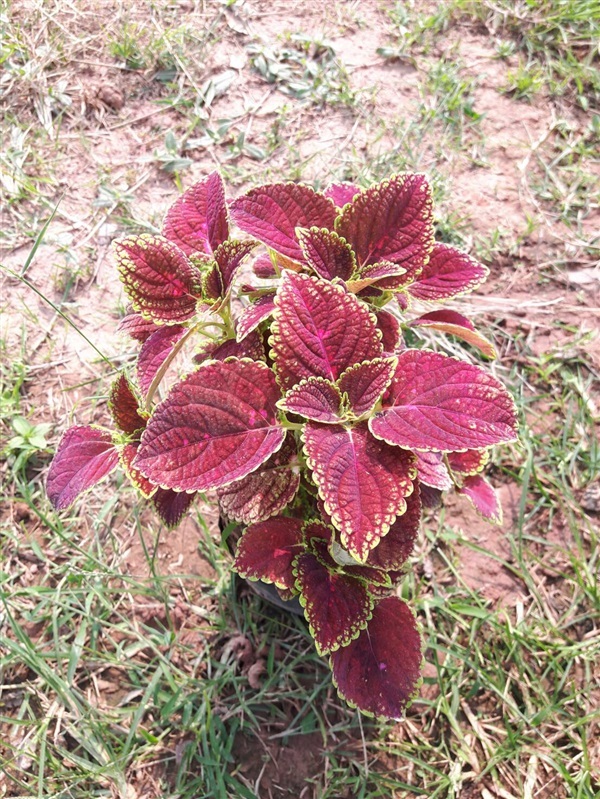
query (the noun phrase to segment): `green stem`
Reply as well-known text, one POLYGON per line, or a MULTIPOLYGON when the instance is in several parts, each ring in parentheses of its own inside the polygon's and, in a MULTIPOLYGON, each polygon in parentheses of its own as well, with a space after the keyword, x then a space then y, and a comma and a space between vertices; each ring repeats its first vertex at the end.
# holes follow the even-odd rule
POLYGON ((175 344, 153 379, 148 392, 145 404, 146 410, 150 410, 153 397, 168 369, 170 365, 190 337, 198 329, 195 327, 190 327, 187 331, 175 344))

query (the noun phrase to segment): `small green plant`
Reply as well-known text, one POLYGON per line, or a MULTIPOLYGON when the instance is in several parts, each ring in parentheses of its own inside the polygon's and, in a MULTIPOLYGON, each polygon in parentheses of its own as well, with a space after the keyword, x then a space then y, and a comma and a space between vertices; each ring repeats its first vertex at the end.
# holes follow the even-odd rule
POLYGON ((2 452, 4 456, 8 458, 12 465, 13 472, 19 472, 23 470, 34 456, 47 449, 46 436, 53 425, 47 423, 33 424, 22 416, 16 416, 11 420, 11 425, 15 434, 7 443, 2 452))

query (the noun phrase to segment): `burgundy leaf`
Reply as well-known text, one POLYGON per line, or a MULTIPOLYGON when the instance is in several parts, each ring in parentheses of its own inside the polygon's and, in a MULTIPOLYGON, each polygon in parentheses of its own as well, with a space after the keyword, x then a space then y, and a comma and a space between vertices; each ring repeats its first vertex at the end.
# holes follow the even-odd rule
POLYGON ((369 552, 387 532, 398 514, 402 514, 406 509, 405 497, 412 492, 416 471, 412 454, 404 450, 389 446, 371 436, 365 422, 350 428, 309 422, 305 427, 303 435, 308 464, 326 509, 334 524, 341 532, 341 545, 360 562, 365 562, 369 552))
POLYGON ((158 326, 153 322, 144 318, 141 314, 130 311, 122 318, 117 328, 118 332, 124 332, 132 338, 138 341, 143 342, 156 331, 158 326))
POLYGON ((425 484, 420 484, 421 496, 421 501, 424 508, 435 510, 441 506, 442 492, 438 489, 430 487, 425 484))
POLYGON ((220 267, 215 261, 206 265, 202 272, 202 297, 206 302, 214 303, 226 295, 224 280, 220 267))
POLYGON ((391 382, 396 366, 396 360, 392 358, 377 358, 350 367, 342 374, 338 382, 340 391, 347 394, 351 409, 357 417, 372 411, 378 401, 391 382))
POLYGON ((369 554, 366 564, 386 571, 398 571, 402 569, 413 550, 420 527, 422 505, 419 485, 415 482, 414 490, 406 499, 407 510, 396 519, 385 536, 381 539, 379 543, 369 554))
POLYGON ((315 540, 321 541, 329 544, 335 536, 335 529, 329 524, 319 519, 315 519, 305 522, 302 529, 304 538, 305 541, 310 543, 315 540))
POLYGON ((133 461, 137 454, 139 443, 135 442, 124 445, 120 452, 120 458, 121 464, 126 475, 130 481, 140 492, 146 498, 150 497, 157 491, 157 486, 150 481, 133 466, 133 461))
POLYGON ((448 453, 447 457, 449 466, 452 471, 461 475, 475 475, 482 471, 488 462, 489 458, 489 451, 484 449, 482 450, 469 450, 462 452, 454 452, 448 453))
POLYGON ((244 578, 272 583, 283 589, 294 589, 295 583, 292 567, 295 557, 304 550, 302 530, 302 520, 284 517, 276 517, 263 522, 250 525, 244 532, 238 542, 234 563, 234 567, 238 574, 244 578))
POLYGON ((401 264, 410 275, 418 273, 424 265, 433 244, 432 201, 430 188, 425 177, 419 174, 401 174, 358 194, 344 210, 336 222, 336 231, 350 243, 356 253, 359 265, 374 264, 383 260, 401 264))
POLYGON ((281 449, 269 458, 263 465, 243 479, 217 490, 220 507, 226 516, 237 521, 249 524, 265 520, 281 512, 296 495, 300 482, 300 477, 296 445, 292 435, 288 435, 281 449))
POLYGON ((372 611, 372 601, 366 587, 360 580, 329 569, 313 553, 305 553, 298 556, 294 569, 296 577, 296 587, 300 592, 300 600, 319 654, 326 654, 350 643, 366 627, 372 611))
POLYGON ((465 478, 462 486, 456 490, 458 493, 463 494, 469 499, 476 510, 486 519, 493 523, 500 525, 502 522, 502 508, 495 490, 485 478, 480 475, 472 475, 465 478))
POLYGON ((381 600, 375 607, 367 627, 355 641, 331 654, 330 659, 334 682, 341 697, 352 706, 367 714, 387 719, 400 720, 416 691, 420 675, 422 655, 421 640, 414 617, 406 604, 396 597, 389 597, 381 600))
POLYGON ((243 341, 239 342, 234 339, 227 339, 222 342, 207 342, 202 348, 194 357, 194 362, 199 364, 209 359, 216 360, 224 360, 229 357, 248 358, 258 361, 265 361, 265 355, 264 346, 261 336, 255 331, 246 336, 243 341))
POLYGON ((290 183, 278 183, 261 186, 253 189, 233 202, 230 207, 232 217, 241 229, 277 252, 295 261, 303 261, 303 254, 296 237, 296 228, 324 227, 329 229, 333 228, 336 212, 333 202, 306 185, 290 183))
POLYGON ((325 196, 332 199, 336 206, 341 209, 354 198, 356 194, 360 193, 361 189, 352 183, 345 182, 341 183, 332 183, 324 192, 325 196))
POLYGON ((196 312, 197 298, 201 292, 201 274, 177 246, 163 237, 147 234, 143 234, 119 240, 114 243, 120 277, 135 310, 140 312, 143 316, 159 324, 175 324, 191 318, 196 312))
POLYGON ((179 324, 170 326, 158 328, 143 344, 138 357, 137 368, 137 380, 142 393, 146 395, 158 371, 170 353, 174 345, 183 337, 187 329, 179 324))
POLYGON ((382 332, 382 344, 385 355, 395 354, 404 348, 404 344, 399 320, 392 314, 385 310, 376 310, 377 328, 382 332))
POLYGON ((366 265, 361 268, 358 276, 349 283, 349 287, 355 294, 370 286, 376 286, 379 288, 395 288, 398 284, 402 285, 405 280, 404 276, 408 270, 398 264, 388 261, 381 261, 376 263, 366 265))
POLYGON ((339 423, 341 413, 341 395, 339 389, 331 381, 318 377, 312 377, 303 380, 287 392, 283 400, 278 401, 278 406, 286 412, 297 414, 311 420, 327 423, 339 423))
POLYGON ((111 433, 89 426, 74 426, 67 430, 61 439, 47 476, 46 489, 49 500, 58 511, 70 506, 79 495, 92 487, 109 475, 119 464, 119 454, 113 443, 111 433))
POLYGON ((461 314, 451 310, 445 309, 428 313, 412 321, 410 325, 430 328, 456 336, 477 348, 489 358, 496 358, 497 354, 492 343, 476 330, 472 322, 461 314))
POLYGON ((238 342, 240 342, 250 333, 258 327, 260 323, 272 315, 275 310, 275 298, 274 294, 266 294, 250 305, 245 308, 236 320, 236 333, 238 342))
POLYGON ((223 279, 224 289, 224 297, 230 289, 233 278, 245 259, 258 244, 253 241, 236 241, 230 240, 222 243, 214 252, 214 257, 219 267, 223 279))
POLYGON ((159 487, 153 496, 151 501, 160 518, 167 527, 172 528, 177 526, 191 505, 195 497, 195 493, 178 492, 168 489, 164 489, 159 487))
POLYGON ((356 270, 356 258, 348 243, 336 233, 325 228, 318 228, 314 227, 309 230, 298 230, 298 239, 307 263, 318 275, 326 280, 332 280, 337 277, 344 281, 348 281, 356 270))
POLYGON ((375 320, 363 303, 340 286, 310 276, 286 272, 276 298, 277 309, 272 327, 272 351, 278 380, 285 389, 289 389, 302 380, 311 376, 320 377, 335 381, 348 367, 365 360, 372 360, 383 353, 375 325, 375 320))
POLYGON ((140 413, 138 399, 134 392, 130 382, 124 374, 120 374, 113 383, 109 397, 108 406, 116 426, 122 431, 131 435, 142 429, 146 426, 148 415, 140 413))
POLYGON ((431 253, 430 259, 414 282, 407 287, 411 295, 421 300, 427 300, 434 301, 454 297, 471 291, 486 280, 489 270, 466 254, 454 248, 444 244, 436 243, 431 253))
POLYGON ((420 482, 426 485, 443 491, 451 489, 453 484, 446 466, 443 460, 443 456, 441 452, 431 451, 416 452, 418 476, 420 482))
POLYGON ((166 216, 163 227, 164 236, 175 243, 188 255, 195 252, 201 252, 209 254, 225 241, 229 235, 225 194, 222 178, 217 172, 213 172, 182 194, 171 207, 166 216))
POLYGON ((516 440, 516 409, 512 399, 500 382, 480 368, 456 359, 428 351, 410 349, 399 353, 396 373, 386 397, 386 408, 371 419, 368 425, 375 436, 397 446, 421 450, 456 451, 475 448, 483 448, 494 444, 516 440))
POLYGON ((252 269, 256 277, 263 279, 270 279, 277 276, 277 272, 269 254, 270 253, 263 253, 256 258, 252 265, 252 269))
POLYGON ((149 479, 163 487, 181 491, 200 491, 224 486, 244 477, 256 469, 280 448, 285 438, 285 431, 277 422, 275 403, 280 397, 272 372, 264 363, 232 359, 224 362, 209 361, 172 388, 167 398, 156 408, 142 436, 140 448, 135 465, 149 479))

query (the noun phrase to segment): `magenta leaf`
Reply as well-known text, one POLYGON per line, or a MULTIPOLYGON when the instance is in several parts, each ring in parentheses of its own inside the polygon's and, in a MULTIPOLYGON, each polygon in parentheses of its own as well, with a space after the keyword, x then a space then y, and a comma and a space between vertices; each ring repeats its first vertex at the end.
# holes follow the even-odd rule
POLYGON ((376 310, 377 326, 382 335, 382 343, 385 356, 395 354, 404 348, 404 344, 399 320, 392 314, 388 311, 384 310, 376 310))
POLYGON ((362 291, 368 287, 373 286, 380 288, 396 288, 397 285, 402 285, 405 280, 404 276, 407 270, 398 264, 388 261, 382 261, 361 267, 359 273, 349 284, 349 288, 355 293, 362 291))
POLYGON ((313 519, 304 523, 302 530, 303 532, 304 540, 310 544, 311 542, 316 541, 324 542, 328 545, 335 537, 335 529, 329 524, 319 519, 313 519))
POLYGON ((447 454, 448 464, 452 472, 462 475, 475 475, 482 471, 488 462, 489 458, 489 451, 484 449, 482 450, 469 450, 462 452, 452 452, 447 454))
POLYGON ((119 456, 110 433, 90 426, 73 426, 65 432, 60 442, 48 473, 46 485, 47 494, 50 501, 58 511, 70 506, 80 494, 86 491, 108 476, 119 464, 119 456))
POLYGON ((224 360, 229 357, 244 358, 248 358, 258 361, 265 361, 265 352, 263 342, 261 336, 255 331, 246 336, 243 341, 239 342, 234 339, 227 339, 222 342, 208 342, 202 347, 201 351, 194 356, 194 362, 199 364, 209 359, 218 360, 224 360))
POLYGON ((244 532, 238 542, 234 564, 234 568, 240 576, 252 580, 261 580, 283 589, 295 589, 295 581, 292 568, 294 558, 304 550, 301 519, 282 517, 276 517, 263 522, 250 525, 244 532))
POLYGON ((360 562, 365 562, 369 552, 387 532, 398 514, 402 514, 406 509, 405 497, 412 492, 416 471, 412 454, 397 447, 391 447, 370 435, 366 422, 350 428, 309 422, 304 429, 303 435, 307 462, 327 511, 336 527, 341 531, 341 545, 360 562))
POLYGON ((512 441, 516 439, 516 410, 513 400, 500 382, 478 367, 434 352, 411 349, 399 353, 396 373, 386 397, 384 409, 369 420, 370 429, 375 436, 393 445, 420 450, 436 450, 444 452, 486 447, 498 443, 512 441))
POLYGON ((189 255, 196 252, 200 252, 209 254, 225 241, 229 235, 224 187, 222 179, 218 172, 213 172, 181 195, 168 212, 163 225, 163 235, 178 245, 183 252, 189 255))
POLYGON ((201 274, 182 251, 174 244, 163 237, 149 234, 143 234, 119 240, 114 243, 120 277, 135 310, 158 324, 175 324, 191 318, 196 312, 197 298, 201 293, 201 274))
POLYGON ((471 291, 486 280, 489 270, 466 254, 454 248, 444 244, 436 243, 431 253, 430 259, 416 279, 407 289, 413 297, 423 300, 434 301, 454 297, 471 291))
POLYGON ((313 554, 306 552, 297 558, 294 568, 296 579, 296 587, 300 592, 300 600, 318 651, 322 655, 336 650, 341 646, 345 646, 357 637, 366 626, 372 612, 372 601, 366 587, 360 580, 331 570, 313 554))
POLYGON ((331 183, 324 193, 325 196, 332 199, 336 206, 341 209, 355 197, 362 190, 358 187, 350 182, 337 183, 331 183))
POLYGON ((226 294, 224 280, 219 266, 215 260, 214 262, 203 265, 202 276, 202 299, 211 305, 220 300, 226 294))
POLYGON ((389 261, 402 265, 410 275, 417 274, 425 263, 433 244, 432 201, 430 188, 425 177, 419 174, 401 174, 381 183, 357 195, 349 205, 345 207, 336 221, 336 231, 348 241, 356 253, 359 265, 374 264, 380 261, 389 261))
POLYGON ((311 420, 327 423, 339 423, 341 414, 341 403, 342 399, 339 389, 329 380, 319 377, 312 377, 303 380, 287 392, 284 398, 278 402, 278 407, 287 412, 297 414, 311 420))
POLYGON ((131 311, 122 318, 118 326, 117 330, 126 334, 137 341, 144 342, 151 334, 157 330, 158 326, 153 322, 144 318, 141 314, 131 311))
POLYGON ((263 279, 270 279, 277 276, 277 272, 269 254, 270 253, 263 253, 255 259, 252 265, 252 269, 256 277, 263 279))
POLYGON ((430 487, 425 484, 420 484, 421 494, 421 500, 423 508, 432 509, 436 509, 441 506, 442 496, 442 492, 438 489, 430 487))
POLYGON ((242 230, 272 249, 295 261, 303 261, 303 254, 296 237, 296 228, 306 228, 315 227, 332 229, 337 211, 332 201, 305 185, 290 183, 278 183, 257 187, 235 200, 230 207, 232 218, 242 230))
POLYGON ((246 336, 257 328, 262 322, 273 314, 275 310, 275 301, 274 294, 267 294, 245 308, 236 320, 236 334, 238 342, 241 342, 246 336))
POLYGON ((306 261, 313 270, 322 278, 330 281, 337 278, 347 282, 356 270, 356 258, 348 243, 336 233, 325 228, 318 228, 314 227, 309 230, 298 230, 298 239, 306 261))
POLYGON ((143 344, 138 357, 137 368, 137 380, 142 393, 146 395, 155 376, 175 345, 183 336, 186 332, 186 328, 180 325, 171 326, 158 328, 143 344))
POLYGON ((496 358, 497 356, 494 346, 480 333, 476 329, 471 321, 459 313, 451 310, 445 310, 434 311, 421 316, 411 322, 410 326, 428 327, 460 338, 478 349, 489 358, 496 358))
POLYGON ((419 481, 426 485, 443 491, 452 488, 453 483, 447 468, 443 460, 442 452, 430 451, 415 452, 419 481))
POLYGON ((356 640, 332 653, 330 659, 334 682, 341 697, 352 706, 369 715, 387 719, 400 720, 417 689, 422 661, 421 640, 414 617, 407 605, 396 597, 388 597, 381 600, 375 607, 367 627, 356 640))
POLYGON ((168 396, 155 410, 142 437, 135 466, 154 483, 178 491, 200 491, 224 486, 246 476, 256 469, 280 448, 285 438, 285 431, 277 422, 275 403, 280 395, 271 370, 263 363, 247 360, 233 360, 223 361, 209 361, 172 388, 168 396))
POLYGON ((244 478, 218 490, 217 494, 222 512, 231 519, 248 524, 263 521, 281 512, 295 496, 301 483, 296 445, 293 436, 288 435, 281 449, 273 455, 259 468, 244 478))
POLYGON ((255 241, 238 241, 230 240, 221 243, 214 253, 214 257, 218 265, 223 280, 224 288, 223 297, 227 294, 231 287, 232 281, 236 273, 246 258, 257 245, 255 241))
POLYGON ((389 385, 395 372, 396 364, 396 358, 377 358, 370 361, 366 361, 348 368, 340 377, 338 384, 340 391, 347 395, 350 408, 357 417, 371 412, 389 385))
POLYGON ((140 492, 146 498, 150 497, 157 491, 157 486, 150 481, 133 466, 133 461, 138 453, 139 442, 125 444, 120 451, 120 462, 126 475, 130 481, 140 492))
POLYGON ((413 550, 420 527, 422 505, 419 485, 415 483, 413 492, 406 499, 406 511, 395 520, 388 531, 375 548, 371 550, 366 561, 366 565, 378 568, 387 572, 398 571, 402 569, 413 550))
POLYGON ((110 412, 117 427, 122 431, 131 435, 143 429, 146 425, 148 414, 140 414, 139 402, 129 380, 124 374, 120 374, 113 383, 110 393, 108 404, 110 412))
POLYGON ((474 508, 486 519, 493 523, 500 525, 502 522, 502 507, 499 501, 497 493, 487 480, 480 475, 472 475, 465 477, 462 486, 457 489, 458 493, 463 494, 470 500, 474 508))
POLYGON ((152 503, 160 518, 168 528, 173 528, 177 526, 191 505, 195 497, 195 493, 177 492, 173 490, 161 488, 159 487, 152 497, 152 503))
POLYGON ((363 303, 340 286, 311 276, 286 272, 276 298, 277 307, 273 324, 271 342, 276 374, 281 385, 287 390, 304 379, 312 376, 325 378, 334 381, 349 367, 364 360, 371 360, 382 354, 382 348, 375 325, 375 320, 363 303))

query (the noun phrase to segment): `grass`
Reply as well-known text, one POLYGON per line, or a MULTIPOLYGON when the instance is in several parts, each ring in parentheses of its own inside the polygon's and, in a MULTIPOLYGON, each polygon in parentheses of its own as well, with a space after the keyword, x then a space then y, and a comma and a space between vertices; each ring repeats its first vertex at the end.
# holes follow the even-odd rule
MULTIPOLYGON (((598 479, 598 368, 589 293, 565 289, 564 276, 574 267, 586 270, 598 258, 595 234, 598 113, 596 5, 588 0, 545 0, 538 4, 449 0, 431 9, 410 1, 377 11, 355 4, 305 11, 306 25, 271 14, 253 17, 245 3, 121 4, 113 15, 84 1, 4 9, 1 181, 6 197, 0 335, 0 796, 91 799, 265 797, 483 799, 593 799, 600 788, 598 517, 581 509, 580 498, 598 479), (409 168, 427 171, 434 185, 438 237, 479 254, 493 266, 492 291, 475 302, 456 301, 496 343, 501 356, 494 368, 517 397, 522 423, 520 444, 494 454, 492 482, 513 497, 505 527, 494 532, 450 509, 427 522, 402 590, 417 612, 427 645, 424 690, 401 725, 381 724, 359 716, 340 702, 302 621, 272 611, 232 577, 211 508, 202 501, 180 533, 162 530, 121 481, 91 493, 72 514, 55 514, 44 495, 43 482, 51 452, 75 405, 77 421, 105 420, 106 406, 96 381, 106 367, 95 348, 126 365, 130 354, 105 332, 123 309, 109 261, 108 241, 121 232, 157 229, 167 202, 216 163, 237 188, 256 180, 354 180, 363 186, 409 168), (494 151, 489 124, 505 122, 479 107, 485 67, 455 44, 474 36, 506 76, 493 87, 519 118, 523 109, 546 113, 550 97, 558 118, 542 117, 549 130, 513 162, 494 151), (464 176, 489 171, 509 176, 523 201, 521 229, 515 230, 502 203, 473 231, 488 198, 470 191, 464 176), (356 68, 340 57, 341 35, 372 49, 372 63, 356 68), (489 570, 510 595, 498 604, 472 578, 475 563, 489 570), (124 102, 119 110, 99 100, 104 84, 116 89, 124 102), (378 106, 383 74, 384 68, 395 101, 378 106), (89 338, 81 340, 61 313, 89 338)), ((467 358, 469 350, 448 339, 448 346, 467 358)))

